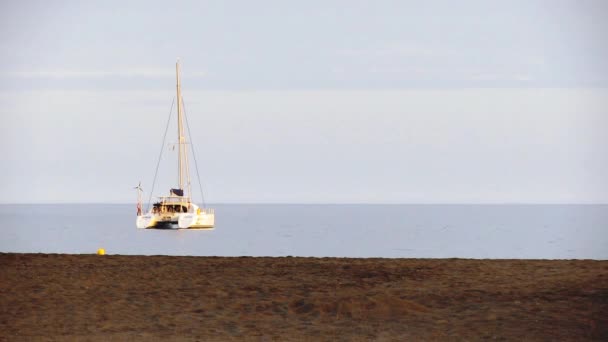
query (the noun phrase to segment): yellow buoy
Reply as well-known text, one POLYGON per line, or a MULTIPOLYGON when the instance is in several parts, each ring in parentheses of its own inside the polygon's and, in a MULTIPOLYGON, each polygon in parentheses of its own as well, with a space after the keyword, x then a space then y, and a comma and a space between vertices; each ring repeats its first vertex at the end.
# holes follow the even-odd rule
POLYGON ((105 249, 101 248, 97 250, 97 255, 105 255, 105 249))

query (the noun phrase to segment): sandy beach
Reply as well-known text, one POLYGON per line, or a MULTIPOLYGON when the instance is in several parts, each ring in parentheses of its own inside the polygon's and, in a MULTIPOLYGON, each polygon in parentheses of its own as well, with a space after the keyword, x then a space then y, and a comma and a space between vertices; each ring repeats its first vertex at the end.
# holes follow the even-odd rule
POLYGON ((483 340, 487 339, 518 340, 608 340, 608 261, 573 260, 364 259, 318 258, 252 258, 86 255, 20 254, 0 254, 0 340, 178 340, 192 341, 261 340, 340 340, 483 340))

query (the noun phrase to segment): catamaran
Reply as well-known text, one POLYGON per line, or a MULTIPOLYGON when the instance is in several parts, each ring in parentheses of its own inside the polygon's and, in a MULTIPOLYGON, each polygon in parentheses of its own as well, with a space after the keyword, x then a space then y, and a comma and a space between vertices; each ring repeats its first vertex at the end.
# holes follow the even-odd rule
MULTIPOLYGON (((188 153, 187 146, 191 143, 186 140, 186 132, 184 128, 184 118, 187 126, 187 120, 185 116, 183 99, 181 95, 180 74, 180 65, 178 59, 176 67, 177 132, 178 141, 176 145, 178 152, 178 161, 177 165, 178 181, 177 187, 170 189, 168 196, 161 196, 145 214, 142 210, 142 193, 141 182, 136 188, 138 193, 137 202, 137 215, 136 224, 137 228, 191 229, 214 229, 214 209, 205 207, 204 202, 202 208, 192 202, 191 195, 190 167, 188 161, 188 153)), ((198 177, 198 167, 196 163, 196 157, 192 147, 197 173, 198 177)), ((191 139, 188 126, 188 138, 191 139)), ((156 181, 155 173, 153 187, 156 181)), ((200 187, 200 177, 198 181, 200 187)))

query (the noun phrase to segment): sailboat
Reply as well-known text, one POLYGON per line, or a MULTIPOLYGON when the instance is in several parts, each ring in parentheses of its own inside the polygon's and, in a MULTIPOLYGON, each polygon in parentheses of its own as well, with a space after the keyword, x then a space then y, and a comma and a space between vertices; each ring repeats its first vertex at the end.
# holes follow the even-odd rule
POLYGON ((176 187, 169 189, 169 196, 160 196, 150 209, 145 214, 142 210, 142 192, 141 183, 135 188, 138 192, 137 215, 136 224, 137 228, 192 229, 213 229, 215 220, 214 209, 205 207, 201 207, 192 202, 191 193, 190 168, 188 161, 188 152, 187 147, 189 143, 186 139, 186 132, 184 129, 184 118, 185 120, 183 99, 181 95, 180 72, 180 64, 178 59, 176 64, 177 118, 177 141, 176 145, 178 152, 177 172, 178 174, 178 183, 176 187))

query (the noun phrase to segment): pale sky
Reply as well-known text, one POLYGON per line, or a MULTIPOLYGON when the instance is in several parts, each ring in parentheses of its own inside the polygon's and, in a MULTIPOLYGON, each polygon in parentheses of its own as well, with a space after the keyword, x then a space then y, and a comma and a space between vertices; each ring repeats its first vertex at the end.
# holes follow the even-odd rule
MULTIPOLYGON (((57 202, 132 202, 136 195, 133 188, 140 179, 145 190, 150 190, 165 125, 175 90, 174 64, 178 56, 182 60, 183 94, 208 202, 351 203, 608 203, 608 38, 608 2, 600 1, 429 1, 253 1, 113 2, 23 1, 0 4, 0 188, 0 203, 57 202)), ((165 153, 155 195, 163 195, 173 185, 175 152, 165 153)), ((175 141, 174 130, 169 131, 168 142, 175 141)))

